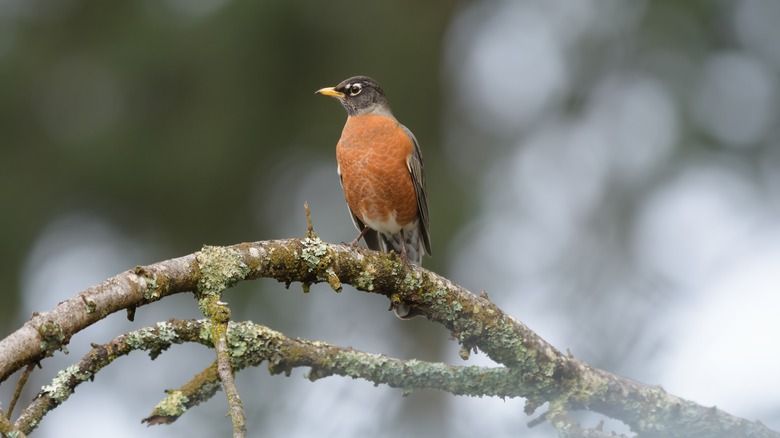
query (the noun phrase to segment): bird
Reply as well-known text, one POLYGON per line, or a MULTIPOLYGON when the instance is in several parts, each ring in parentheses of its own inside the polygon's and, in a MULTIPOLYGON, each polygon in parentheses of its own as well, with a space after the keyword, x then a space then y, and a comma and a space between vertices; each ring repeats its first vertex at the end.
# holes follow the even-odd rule
POLYGON ((392 251, 400 255, 402 259, 421 266, 423 254, 431 256, 428 210, 423 160, 419 144, 413 133, 396 119, 391 110, 383 89, 374 79, 366 76, 353 76, 332 87, 320 88, 316 93, 338 99, 347 112, 347 119, 336 147, 337 170, 352 220, 360 235, 351 243, 356 246, 362 237, 369 249, 385 252, 392 251))

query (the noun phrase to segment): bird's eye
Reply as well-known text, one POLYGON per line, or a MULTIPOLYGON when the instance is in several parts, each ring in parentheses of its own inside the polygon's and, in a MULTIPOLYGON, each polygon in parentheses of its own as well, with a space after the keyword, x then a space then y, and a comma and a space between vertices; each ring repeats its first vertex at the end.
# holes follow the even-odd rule
POLYGON ((355 96, 359 94, 362 90, 362 86, 361 85, 356 83, 357 84, 352 84, 349 88, 349 92, 350 96, 355 96))

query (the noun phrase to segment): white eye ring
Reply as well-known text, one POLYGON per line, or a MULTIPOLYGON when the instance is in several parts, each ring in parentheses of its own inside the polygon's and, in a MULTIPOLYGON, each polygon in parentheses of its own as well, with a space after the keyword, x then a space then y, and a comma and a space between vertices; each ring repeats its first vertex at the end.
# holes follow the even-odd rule
POLYGON ((355 96, 359 94, 362 90, 362 85, 358 83, 354 83, 356 84, 352 84, 348 87, 350 96, 355 96))

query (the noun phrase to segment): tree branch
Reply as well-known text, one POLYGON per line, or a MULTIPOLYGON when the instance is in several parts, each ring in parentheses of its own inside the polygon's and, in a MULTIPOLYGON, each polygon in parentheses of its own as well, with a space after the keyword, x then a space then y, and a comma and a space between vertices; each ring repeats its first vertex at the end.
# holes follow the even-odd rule
MULTIPOLYGON (((412 360, 401 360, 318 342, 289 338, 264 326, 247 322, 229 324, 226 336, 217 339, 226 340, 226 349, 236 370, 269 362, 269 372, 289 374, 296 367, 312 367, 308 377, 312 381, 332 375, 338 375, 364 379, 377 384, 385 384, 408 391, 424 388, 436 388, 458 395, 518 397, 522 377, 508 368, 495 368, 456 366, 412 360)), ((124 334, 103 345, 95 345, 80 361, 61 372, 50 384, 45 386, 32 403, 26 407, 15 425, 28 433, 34 429, 48 412, 65 402, 80 384, 90 379, 103 368, 117 359, 137 350, 149 351, 151 357, 155 358, 172 345, 191 342, 214 348, 214 324, 208 320, 191 321, 172 320, 124 334)), ((190 408, 214 395, 219 387, 220 376, 216 369, 216 365, 212 365, 180 390, 170 391, 166 399, 157 406, 151 416, 143 420, 151 425, 171 423, 190 408)))
POLYGON ((73 334, 113 312, 144 305, 174 293, 196 290, 199 284, 214 284, 224 289, 237 281, 262 277, 273 278, 286 284, 301 282, 304 286, 325 281, 337 290, 344 282, 364 291, 385 295, 393 302, 403 302, 417 313, 445 326, 462 345, 464 354, 477 348, 521 377, 518 393, 527 398, 526 412, 530 413, 543 403, 548 401, 564 410, 581 409, 594 411, 621 420, 642 436, 689 437, 727 437, 748 434, 758 437, 780 437, 761 424, 740 419, 715 408, 707 408, 666 393, 662 388, 645 385, 596 369, 569 355, 562 354, 521 323, 503 312, 485 297, 476 296, 446 279, 417 266, 402 263, 398 257, 343 245, 328 244, 314 237, 240 244, 226 247, 199 260, 209 247, 197 254, 154 264, 123 273, 60 304, 52 311, 36 315, 21 328, 0 342, 0 383, 21 367, 41 360, 68 342, 73 334))
POLYGON ((9 419, 0 411, 0 436, 7 437, 22 438, 26 438, 26 434, 20 430, 17 426, 11 423, 9 419))
POLYGON ((183 386, 176 390, 166 390, 167 395, 165 399, 158 404, 153 410, 150 416, 141 421, 150 425, 169 424, 175 421, 187 410, 209 399, 218 391, 222 384, 217 369, 217 362, 215 361, 208 367, 199 373, 183 386))
POLYGON ((211 333, 217 358, 216 363, 216 370, 226 392, 233 429, 233 438, 243 438, 246 433, 245 414, 238 390, 235 384, 232 365, 226 339, 228 326, 231 316, 230 309, 221 300, 223 291, 246 274, 246 265, 238 258, 235 253, 220 247, 205 247, 196 257, 203 274, 198 283, 198 300, 199 306, 205 316, 212 322, 211 333), (225 264, 223 260, 232 260, 233 263, 225 264))

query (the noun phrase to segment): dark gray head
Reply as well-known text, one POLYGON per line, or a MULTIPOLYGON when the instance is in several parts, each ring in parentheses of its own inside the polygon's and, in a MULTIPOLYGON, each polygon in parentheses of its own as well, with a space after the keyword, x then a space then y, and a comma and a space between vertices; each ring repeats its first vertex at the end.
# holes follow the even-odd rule
POLYGON ((337 98, 342 104, 347 111, 349 116, 354 116, 368 114, 378 114, 393 117, 386 98, 382 89, 376 81, 369 77, 365 76, 354 76, 343 81, 334 87, 330 87, 322 88, 316 92, 320 94, 337 98))

